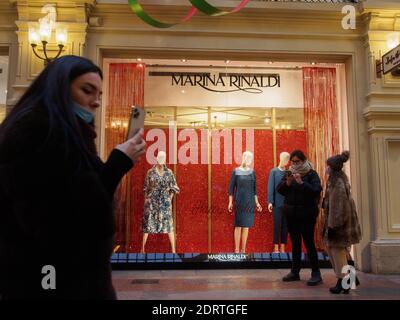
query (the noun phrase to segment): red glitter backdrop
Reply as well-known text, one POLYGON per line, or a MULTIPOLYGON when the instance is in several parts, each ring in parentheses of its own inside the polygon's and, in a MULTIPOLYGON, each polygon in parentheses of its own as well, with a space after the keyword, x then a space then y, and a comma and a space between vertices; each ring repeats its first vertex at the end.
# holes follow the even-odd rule
MULTIPOLYGON (((233 214, 228 213, 228 187, 232 171, 238 164, 186 164, 168 165, 170 169, 175 170, 177 182, 181 190, 174 203, 176 214, 175 224, 177 252, 212 253, 232 252, 234 247, 233 234, 233 214), (208 189, 209 169, 211 181, 211 210, 208 212, 208 189)), ((128 120, 131 104, 142 106, 144 101, 144 65, 129 63, 112 63, 109 69, 109 87, 106 114, 106 149, 107 155, 114 146, 123 141, 126 134, 126 127, 122 124, 128 120)), ((120 246, 120 251, 139 252, 142 244, 143 190, 144 177, 151 166, 144 156, 122 181, 115 195, 116 229, 116 244, 120 246)), ((306 133, 309 138, 320 113, 325 119, 329 111, 322 108, 336 95, 332 90, 334 74, 331 70, 305 70, 306 113, 305 112, 306 130, 278 130, 276 134, 277 140, 276 150, 278 158, 280 152, 300 149, 311 153, 311 159, 316 162, 315 144, 307 144, 306 133), (315 114, 310 111, 313 104, 312 91, 329 92, 329 95, 318 95, 321 109, 315 114), (331 80, 328 84, 312 87, 306 80, 323 78, 329 75, 331 80)), ((256 212, 254 225, 249 232, 247 252, 272 252, 273 225, 272 216, 267 209, 267 181, 269 173, 273 166, 273 143, 271 130, 254 130, 254 167, 257 179, 257 193, 263 209, 261 213, 256 212)), ((167 234, 149 235, 145 252, 171 252, 167 234)), ((334 117, 329 118, 330 127, 319 126, 319 132, 327 132, 331 129, 336 130, 333 124, 337 119, 336 104, 330 103, 334 117)), ((327 154, 337 150, 337 135, 328 142, 329 148, 324 150, 324 144, 318 144, 320 153, 327 154)), ((243 129, 242 140, 242 151, 246 150, 245 133, 243 129)), ((224 144, 221 142, 220 157, 222 163, 224 152, 224 144)), ((178 141, 178 150, 185 145, 189 141, 178 141)), ((202 146, 199 142, 197 153, 199 162, 202 146)), ((168 130, 164 129, 168 147, 168 130)), ((200 131, 196 131, 200 143, 200 131)), ((291 250, 289 241, 287 250, 291 250)), ((167 157, 170 157, 167 146, 167 157)))
MULTIPOLYGON (((177 252, 183 252, 204 253, 209 252, 208 239, 210 232, 211 248, 210 253, 232 252, 234 244, 233 240, 234 220, 233 213, 227 212, 228 198, 228 188, 232 171, 237 165, 236 163, 230 164, 211 164, 211 232, 208 228, 208 164, 176 164, 176 175, 177 183, 181 190, 180 194, 176 196, 176 246, 177 252)), ((272 252, 273 225, 272 214, 267 211, 267 183, 269 172, 273 167, 273 147, 271 130, 254 130, 254 168, 256 172, 257 184, 257 194, 264 210, 260 213, 256 211, 254 225, 249 232, 247 252, 272 252)), ((142 240, 142 223, 144 199, 143 192, 144 179, 147 172, 151 167, 144 156, 135 166, 130 177, 130 196, 127 200, 130 204, 130 212, 122 222, 116 239, 121 239, 121 230, 130 230, 125 233, 127 246, 125 250, 129 252, 140 252, 142 240)), ((277 132, 277 151, 292 150, 296 148, 306 150, 304 131, 286 130, 277 132)), ((148 237, 146 252, 170 252, 170 246, 167 234, 153 234, 148 237)), ((242 131, 242 149, 244 152, 246 146, 245 131, 242 131)), ((221 141, 220 157, 223 163, 224 145, 221 141)), ((178 150, 190 140, 178 142, 178 150)), ((199 144, 197 151, 200 163, 201 144, 199 144)), ((168 146, 168 132, 166 128, 167 145, 168 146)), ((196 131, 200 141, 200 132, 196 131)), ((145 130, 145 138, 149 131, 145 130)), ((171 170, 174 165, 168 165, 171 170)), ((287 249, 291 249, 290 242, 287 249)), ((146 142, 151 145, 151 141, 146 142)))

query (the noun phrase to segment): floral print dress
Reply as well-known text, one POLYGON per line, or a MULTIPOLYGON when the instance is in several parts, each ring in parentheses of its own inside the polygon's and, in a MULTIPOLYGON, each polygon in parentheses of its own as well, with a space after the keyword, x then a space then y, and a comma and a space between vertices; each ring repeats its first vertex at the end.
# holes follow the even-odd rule
POLYGON ((143 225, 143 233, 169 233, 173 232, 173 226, 172 207, 171 194, 176 194, 180 191, 175 179, 173 172, 164 165, 162 171, 162 175, 158 172, 155 164, 148 172, 145 179, 144 191, 145 195, 143 225))

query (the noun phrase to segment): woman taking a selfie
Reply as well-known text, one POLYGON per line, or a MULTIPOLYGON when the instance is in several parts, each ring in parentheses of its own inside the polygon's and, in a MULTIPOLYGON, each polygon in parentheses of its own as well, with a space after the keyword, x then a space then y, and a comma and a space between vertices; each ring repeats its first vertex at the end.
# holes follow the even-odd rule
POLYGON ((95 145, 94 114, 101 104, 102 82, 102 71, 88 59, 74 56, 64 56, 50 63, 31 85, 0 126, 0 296, 4 299, 116 299, 111 280, 110 256, 113 248, 113 237, 115 230, 112 203, 114 191, 122 178, 146 150, 141 131, 128 141, 116 146, 105 163, 98 157, 95 145))

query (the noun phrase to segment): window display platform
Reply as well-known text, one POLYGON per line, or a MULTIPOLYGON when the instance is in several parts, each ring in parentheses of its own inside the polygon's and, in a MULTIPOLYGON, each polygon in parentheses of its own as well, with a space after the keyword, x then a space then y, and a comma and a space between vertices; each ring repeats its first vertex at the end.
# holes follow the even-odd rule
MULTIPOLYGON (((149 253, 145 254, 135 253, 114 253, 111 258, 112 268, 116 270, 149 269, 206 269, 229 268, 254 268, 277 269, 286 269, 291 267, 291 263, 292 253, 260 253, 240 254, 228 253, 212 254, 190 253, 175 254, 169 253, 149 253)), ((319 252, 318 256, 320 268, 331 268, 329 257, 323 252, 319 252)), ((302 268, 310 268, 309 264, 306 253, 302 253, 302 268)))

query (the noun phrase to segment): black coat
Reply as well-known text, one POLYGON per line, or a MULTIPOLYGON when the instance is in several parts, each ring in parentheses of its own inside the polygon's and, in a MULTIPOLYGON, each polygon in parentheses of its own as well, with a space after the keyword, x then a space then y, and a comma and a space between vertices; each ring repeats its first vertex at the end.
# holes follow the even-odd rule
MULTIPOLYGON (((113 249, 113 237, 115 230, 112 202, 114 192, 121 178, 132 166, 132 161, 121 151, 114 149, 105 164, 94 154, 97 163, 91 169, 82 162, 82 154, 64 142, 64 133, 59 129, 46 148, 41 148, 47 136, 49 123, 46 112, 37 110, 25 116, 16 123, 0 146, 0 293, 4 299, 13 298, 44 299, 116 299, 111 280, 111 268, 109 260, 113 249), (41 282, 44 276, 41 269, 46 265, 53 265, 56 271, 56 289, 43 290, 41 282)), ((78 118, 83 140, 91 151, 95 153, 94 139, 96 135, 92 127, 78 118)))
POLYGON ((285 197, 283 211, 289 219, 309 219, 307 218, 315 219, 319 213, 318 206, 322 189, 320 179, 316 171, 310 170, 306 175, 302 176, 303 185, 298 184, 294 179, 290 187, 286 185, 287 176, 285 175, 277 187, 277 191, 285 197))

